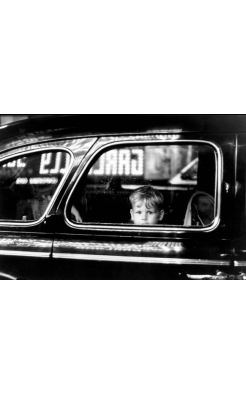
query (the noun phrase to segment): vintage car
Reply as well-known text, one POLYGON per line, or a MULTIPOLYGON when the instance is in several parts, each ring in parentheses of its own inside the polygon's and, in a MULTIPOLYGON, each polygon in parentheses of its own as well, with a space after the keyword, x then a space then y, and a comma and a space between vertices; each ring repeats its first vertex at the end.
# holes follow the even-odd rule
POLYGON ((246 116, 242 115, 169 115, 84 115, 39 117, 0 127, 0 279, 246 279, 246 204, 246 116), (147 222, 139 223, 134 220, 130 198, 135 190, 148 186, 162 195, 162 213, 157 222, 151 224, 147 222))

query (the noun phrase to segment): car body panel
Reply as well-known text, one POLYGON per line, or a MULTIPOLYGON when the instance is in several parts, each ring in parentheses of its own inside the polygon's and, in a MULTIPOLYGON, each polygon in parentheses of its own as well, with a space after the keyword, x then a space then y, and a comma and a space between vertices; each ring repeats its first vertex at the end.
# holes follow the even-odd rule
POLYGON ((34 144, 28 146, 16 148, 10 151, 0 154, 0 160, 11 160, 21 155, 29 153, 40 153, 48 151, 51 152, 59 151, 70 153, 71 157, 71 162, 45 212, 40 218, 35 221, 26 222, 1 220, 0 224, 0 271, 2 278, 10 276, 17 279, 28 278, 33 279, 50 278, 50 262, 52 254, 52 249, 54 237, 54 228, 47 226, 46 216, 56 211, 57 205, 60 199, 67 187, 67 183, 70 183, 82 159, 96 140, 95 138, 81 139, 61 140, 55 143, 49 142, 34 144))

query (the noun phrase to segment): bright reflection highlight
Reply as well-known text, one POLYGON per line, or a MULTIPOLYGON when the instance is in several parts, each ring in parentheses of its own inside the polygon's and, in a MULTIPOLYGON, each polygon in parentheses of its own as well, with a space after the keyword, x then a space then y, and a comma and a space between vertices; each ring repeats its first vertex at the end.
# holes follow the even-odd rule
POLYGON ((78 250, 81 252, 82 250, 103 251, 112 251, 147 252, 157 253, 180 252, 183 248, 181 243, 168 242, 148 242, 144 244, 111 243, 79 242, 70 242, 60 241, 56 243, 56 248, 66 248, 78 250))
POLYGON ((28 179, 23 177, 24 178, 18 178, 16 181, 16 185, 24 185, 28 184, 28 179))
POLYGON ((35 178, 30 178, 29 183, 32 184, 39 184, 37 185, 44 184, 56 184, 58 183, 58 179, 54 177, 37 177, 35 178))

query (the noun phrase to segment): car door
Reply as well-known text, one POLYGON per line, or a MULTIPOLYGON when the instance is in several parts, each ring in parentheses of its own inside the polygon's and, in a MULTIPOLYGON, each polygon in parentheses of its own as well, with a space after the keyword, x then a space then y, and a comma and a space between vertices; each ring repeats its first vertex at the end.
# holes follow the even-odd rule
POLYGON ((40 279, 51 278, 50 265, 54 234, 52 222, 48 220, 54 211, 59 197, 63 192, 91 144, 95 141, 94 137, 87 139, 74 139, 60 140, 24 146, 19 148, 10 150, 0 156, 0 279, 40 279))
POLYGON ((234 136, 230 134, 189 131, 184 132, 170 129, 165 130, 100 138, 85 159, 75 183, 64 197, 62 208, 63 214, 56 217, 56 230, 52 258, 52 276, 56 278, 111 279, 222 279, 229 277, 233 270, 232 260, 231 224, 233 212, 227 208, 232 207, 234 188, 234 157, 235 151, 234 136), (129 197, 136 188, 149 185, 164 195, 164 223, 142 226, 131 223, 129 197), (213 218, 209 220, 202 216, 200 209, 202 199, 206 203, 210 202, 213 218), (191 212, 196 206, 196 214, 191 212), (196 203, 192 204, 192 199, 196 199, 196 203), (195 216, 198 221, 192 222, 195 216))

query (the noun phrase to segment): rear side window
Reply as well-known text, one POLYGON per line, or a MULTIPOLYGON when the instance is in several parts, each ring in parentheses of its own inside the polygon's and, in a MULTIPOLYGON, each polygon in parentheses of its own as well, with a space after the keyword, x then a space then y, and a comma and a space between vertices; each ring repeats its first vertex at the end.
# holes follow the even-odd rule
POLYGON ((202 228, 212 226, 216 217, 217 203, 217 152, 213 147, 207 144, 191 143, 187 144, 181 143, 170 144, 130 145, 111 148, 97 156, 81 178, 73 194, 68 207, 68 218, 75 223, 120 224, 124 225, 151 226, 155 225, 159 227, 172 226, 202 228))
POLYGON ((0 221, 34 221, 40 219, 46 211, 64 175, 68 170, 71 158, 68 153, 60 151, 45 151, 15 157, 0 163, 0 221))

